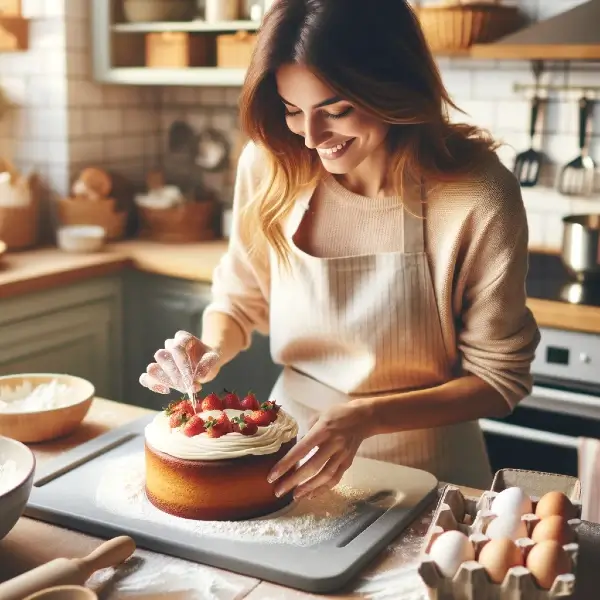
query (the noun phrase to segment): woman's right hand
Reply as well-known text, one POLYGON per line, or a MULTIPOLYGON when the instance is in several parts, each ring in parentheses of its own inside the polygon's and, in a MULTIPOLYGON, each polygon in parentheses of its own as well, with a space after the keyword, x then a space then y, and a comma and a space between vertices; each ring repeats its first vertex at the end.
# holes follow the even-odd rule
POLYGON ((196 337, 186 331, 178 331, 173 338, 166 340, 164 348, 157 351, 154 356, 156 362, 149 364, 145 372, 140 377, 139 382, 145 387, 156 393, 167 394, 173 389, 184 394, 199 391, 202 383, 212 380, 218 374, 220 356, 217 351, 207 346, 196 337))

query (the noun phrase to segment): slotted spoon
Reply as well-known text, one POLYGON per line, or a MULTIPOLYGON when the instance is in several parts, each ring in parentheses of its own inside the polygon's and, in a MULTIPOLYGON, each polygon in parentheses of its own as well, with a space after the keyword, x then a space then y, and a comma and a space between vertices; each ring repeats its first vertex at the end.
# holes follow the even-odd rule
POLYGON ((532 100, 531 105, 530 128, 530 148, 516 156, 514 165, 513 172, 523 187, 532 187, 537 184, 543 158, 543 152, 534 149, 534 139, 536 134, 538 117, 543 101, 539 96, 535 95, 532 100))
POLYGON ((560 174, 558 188, 561 193, 565 195, 580 195, 587 196, 591 195, 593 191, 595 170, 595 164, 589 153, 589 146, 591 135, 591 118, 593 111, 594 102, 585 96, 579 99, 579 142, 580 154, 574 159, 563 167, 560 174))

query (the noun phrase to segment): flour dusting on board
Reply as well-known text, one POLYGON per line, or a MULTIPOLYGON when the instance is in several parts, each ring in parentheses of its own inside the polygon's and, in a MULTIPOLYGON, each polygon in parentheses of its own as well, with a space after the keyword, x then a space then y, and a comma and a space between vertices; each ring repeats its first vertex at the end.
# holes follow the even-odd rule
POLYGON ((148 520, 202 536, 225 538, 233 537, 239 540, 264 543, 282 543, 300 546, 310 546, 333 538, 354 516, 356 502, 366 497, 366 493, 342 486, 312 499, 303 499, 275 515, 244 521, 198 521, 179 518, 160 511, 147 500, 144 487, 145 475, 145 465, 143 452, 116 459, 108 463, 101 477, 96 495, 98 506, 112 513, 134 519, 148 520))

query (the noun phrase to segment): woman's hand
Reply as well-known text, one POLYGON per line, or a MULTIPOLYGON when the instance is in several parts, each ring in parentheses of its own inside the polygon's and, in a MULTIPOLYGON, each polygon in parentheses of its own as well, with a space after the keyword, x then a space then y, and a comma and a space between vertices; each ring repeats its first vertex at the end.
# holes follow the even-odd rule
POLYGON ((164 348, 157 351, 154 357, 156 362, 150 364, 139 380, 142 385, 157 393, 168 394, 173 389, 185 394, 199 391, 202 383, 212 380, 218 372, 220 356, 218 352, 202 343, 198 338, 185 331, 178 331, 173 338, 166 340, 164 348))
POLYGON ((274 467, 268 477, 270 482, 278 481, 275 489, 276 495, 281 496, 294 489, 294 497, 297 499, 308 495, 315 496, 335 486, 352 463, 362 441, 370 435, 368 425, 369 421, 363 408, 349 403, 335 406, 319 416, 309 431, 274 467), (299 468, 294 470, 295 465, 309 454, 314 448, 315 452, 299 468))

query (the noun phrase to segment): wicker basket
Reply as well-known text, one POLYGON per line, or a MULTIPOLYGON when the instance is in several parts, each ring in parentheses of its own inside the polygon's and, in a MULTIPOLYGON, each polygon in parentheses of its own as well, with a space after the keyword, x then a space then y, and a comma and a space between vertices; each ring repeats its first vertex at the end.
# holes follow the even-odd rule
POLYGON ((497 1, 493 2, 471 2, 456 0, 430 6, 417 6, 415 10, 430 48, 433 52, 466 50, 474 44, 492 42, 519 29, 523 23, 523 15, 516 6, 504 6, 497 1))
POLYGON ((103 227, 106 232, 106 239, 110 241, 115 241, 124 238, 127 222, 127 212, 117 212, 115 199, 107 198, 97 201, 91 201, 68 197, 69 198, 62 198, 58 200, 58 216, 59 220, 62 225, 97 225, 103 227))
POLYGON ((204 202, 190 202, 176 207, 165 209, 153 209, 145 207, 138 207, 141 224, 141 237, 164 243, 184 243, 210 240, 215 238, 215 233, 213 225, 213 219, 215 212, 215 204, 209 201, 204 202))

